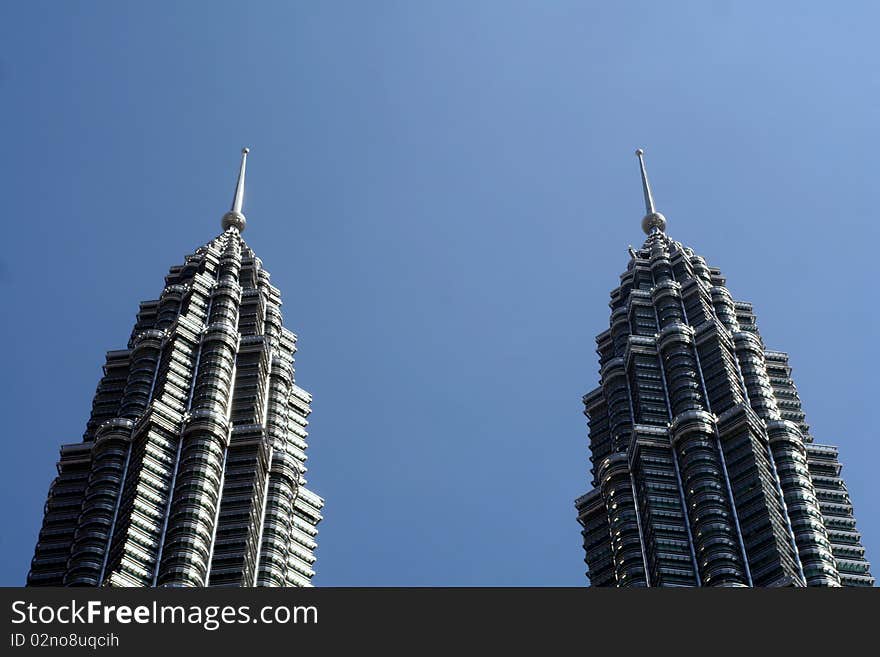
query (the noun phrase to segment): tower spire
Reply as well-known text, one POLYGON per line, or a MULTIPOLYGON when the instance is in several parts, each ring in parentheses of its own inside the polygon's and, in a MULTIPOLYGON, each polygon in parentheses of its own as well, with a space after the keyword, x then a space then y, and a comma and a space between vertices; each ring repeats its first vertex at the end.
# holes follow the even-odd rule
POLYGON ((662 214, 656 211, 654 201, 649 183, 644 160, 644 150, 640 148, 634 151, 639 160, 644 198, 645 202, 646 214, 642 221, 642 225, 643 231, 647 234, 651 234, 656 228, 660 232, 665 232, 666 224, 666 219, 662 214))
POLYGON ((250 148, 244 147, 241 152, 242 153, 239 173, 235 191, 230 211, 223 216, 221 224, 224 231, 231 227, 236 227, 241 233, 246 225, 246 219, 242 212, 245 183, 247 156, 250 148))

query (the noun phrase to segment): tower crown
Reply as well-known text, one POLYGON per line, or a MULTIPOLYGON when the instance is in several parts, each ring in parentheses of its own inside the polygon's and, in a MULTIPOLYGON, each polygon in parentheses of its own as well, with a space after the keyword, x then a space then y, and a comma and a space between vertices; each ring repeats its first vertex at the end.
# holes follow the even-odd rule
POLYGON ((646 213, 642 220, 642 229, 647 234, 651 234, 656 229, 660 232, 665 232, 666 224, 666 220, 665 216, 656 211, 644 161, 644 150, 640 148, 634 151, 639 160, 641 173, 641 177, 645 201, 646 213))
POLYGON ((241 150, 242 155, 239 174, 235 191, 231 207, 229 211, 223 215, 221 224, 223 231, 225 231, 232 226, 242 233, 246 225, 246 219, 242 211, 244 192, 247 156, 250 149, 246 147, 241 150))

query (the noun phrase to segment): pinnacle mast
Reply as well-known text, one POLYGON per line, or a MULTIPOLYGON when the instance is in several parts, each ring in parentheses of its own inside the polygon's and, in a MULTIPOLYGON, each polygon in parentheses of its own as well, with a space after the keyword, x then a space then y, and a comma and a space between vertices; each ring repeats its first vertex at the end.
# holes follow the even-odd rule
POLYGON ((223 216, 221 224, 224 231, 234 226, 239 232, 243 231, 246 225, 246 219, 242 212, 244 194, 247 157, 250 148, 244 147, 241 152, 242 154, 240 168, 235 191, 230 211, 223 216))
POLYGON ((645 233, 651 235, 656 231, 665 232, 666 224, 666 220, 664 216, 656 210, 652 193, 648 179, 644 158, 644 150, 640 148, 634 151, 639 160, 642 184, 645 202, 646 214, 642 221, 642 228, 645 233))

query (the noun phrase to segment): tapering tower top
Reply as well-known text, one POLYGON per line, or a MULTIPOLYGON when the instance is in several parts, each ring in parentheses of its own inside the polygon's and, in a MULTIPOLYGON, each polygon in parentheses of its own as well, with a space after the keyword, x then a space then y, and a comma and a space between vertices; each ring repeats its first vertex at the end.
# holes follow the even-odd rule
POLYGON ((656 211, 644 161, 644 150, 640 148, 635 151, 640 164, 642 182, 645 201, 646 214, 642 220, 642 229, 647 234, 652 234, 656 228, 660 232, 665 232, 666 224, 666 219, 662 214, 656 211))
POLYGON ((246 225, 246 219, 242 212, 245 182, 246 166, 247 155, 250 149, 246 147, 241 150, 242 155, 239 174, 233 200, 230 211, 223 215, 221 224, 224 231, 231 227, 237 228, 239 232, 243 231, 246 225))

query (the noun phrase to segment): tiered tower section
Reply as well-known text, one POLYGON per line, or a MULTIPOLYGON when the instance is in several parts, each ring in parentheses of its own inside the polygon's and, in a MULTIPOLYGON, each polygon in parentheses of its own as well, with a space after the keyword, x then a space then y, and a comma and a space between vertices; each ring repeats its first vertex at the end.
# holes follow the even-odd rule
POLYGON ((311 395, 294 383, 293 359, 297 337, 282 325, 281 296, 261 262, 240 235, 246 224, 242 210, 247 152, 244 148, 232 209, 222 218, 223 233, 169 270, 160 299, 142 303, 126 350, 109 352, 82 443, 62 446, 57 476, 49 491, 44 520, 27 581, 32 586, 309 586, 313 573, 315 541, 323 500, 305 488, 306 438, 311 395))
POLYGON ((610 329, 597 336, 601 385, 583 398, 589 422, 593 490, 576 500, 592 586, 873 586, 835 448, 814 443, 807 426, 785 353, 766 350, 750 304, 733 300, 720 271, 690 249, 666 236, 666 218, 655 210, 642 155, 638 150, 647 212, 641 225, 648 236, 640 250, 630 249, 630 262, 611 298, 610 329))

